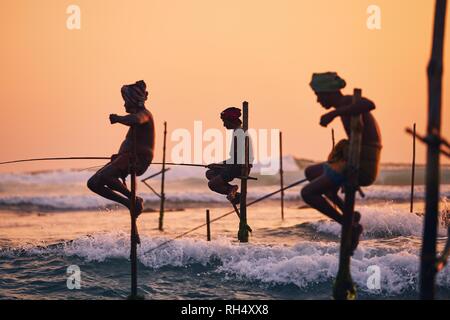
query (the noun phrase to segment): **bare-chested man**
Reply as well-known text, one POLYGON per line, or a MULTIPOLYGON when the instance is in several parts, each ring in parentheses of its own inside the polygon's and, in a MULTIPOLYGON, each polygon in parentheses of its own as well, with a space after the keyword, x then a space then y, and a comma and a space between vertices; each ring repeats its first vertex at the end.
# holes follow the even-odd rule
MULTIPOLYGON (((310 85, 316 94, 318 103, 325 109, 335 108, 321 117, 320 125, 325 127, 336 118, 340 117, 346 133, 350 139, 351 130, 350 126, 351 116, 361 114, 363 122, 362 147, 360 160, 359 181, 359 186, 368 186, 374 183, 377 176, 381 149, 381 135, 377 122, 371 113, 375 108, 375 103, 363 97, 358 103, 354 104, 352 95, 343 95, 340 90, 344 88, 346 84, 336 73, 329 72, 313 75, 310 85)), ((343 211, 344 202, 338 195, 339 188, 346 182, 346 176, 345 172, 349 140, 340 140, 329 156, 327 162, 310 166, 305 169, 305 176, 311 182, 302 189, 301 194, 304 201, 311 206, 342 225, 342 214, 331 205, 330 201, 343 211)), ((356 249, 363 229, 359 222, 361 217, 359 213, 355 211, 355 219, 353 227, 352 252, 356 249)))
MULTIPOLYGON (((230 150, 230 158, 219 163, 209 164, 206 172, 206 176, 208 180, 208 186, 211 190, 220 194, 227 195, 227 198, 231 203, 236 204, 240 203, 240 193, 237 191, 239 186, 230 184, 231 181, 242 176, 242 167, 245 162, 244 158, 245 152, 245 135, 242 126, 242 121, 240 120, 241 110, 234 107, 229 107, 221 112, 220 116, 225 128, 229 130, 233 130, 233 133, 230 150), (237 163, 235 163, 235 154, 234 150, 235 144, 234 137, 238 139, 236 147, 237 151, 236 157, 237 163)), ((252 167, 253 159, 252 143, 249 135, 249 171, 252 167)))
MULTIPOLYGON (((130 127, 126 136, 120 147, 118 154, 111 156, 111 161, 92 176, 87 183, 89 189, 103 197, 121 204, 129 209, 131 193, 127 188, 125 183, 125 179, 129 173, 130 164, 132 152, 132 141, 131 126, 134 126, 136 130, 136 143, 137 157, 136 176, 142 175, 147 169, 151 163, 153 158, 154 142, 155 137, 153 115, 146 109, 144 104, 147 99, 148 95, 145 82, 142 80, 130 85, 124 85, 120 91, 125 102, 125 110, 129 115, 121 116, 112 113, 109 117, 111 124, 119 123, 130 127)), ((136 196, 136 217, 143 211, 143 199, 136 196)))

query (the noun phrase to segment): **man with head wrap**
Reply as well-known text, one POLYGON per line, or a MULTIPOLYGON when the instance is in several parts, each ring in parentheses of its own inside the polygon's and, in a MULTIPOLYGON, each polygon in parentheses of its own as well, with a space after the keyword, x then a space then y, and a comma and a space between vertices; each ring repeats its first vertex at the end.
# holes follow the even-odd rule
MULTIPOLYGON (((136 131, 136 143, 137 159, 136 175, 139 176, 145 172, 151 163, 153 156, 154 145, 155 141, 154 122, 152 114, 145 107, 145 102, 148 96, 145 82, 142 80, 130 85, 124 85, 121 89, 121 93, 124 100, 124 105, 127 115, 123 116, 112 114, 109 117, 111 124, 119 123, 126 126, 130 127, 125 139, 122 143, 117 154, 115 154, 111 157, 111 161, 93 175, 89 180, 87 184, 89 189, 103 197, 121 204, 130 209, 130 201, 131 193, 124 182, 129 173, 130 164, 132 152, 132 138, 131 127, 133 126, 136 131), (123 184, 119 179, 124 180, 123 184)), ((143 211, 143 199, 136 196, 136 212, 137 216, 143 211)))
MULTIPOLYGON (((208 165, 208 170, 206 172, 206 176, 209 181, 208 185, 211 190, 220 194, 227 195, 227 199, 234 204, 238 204, 240 201, 240 193, 237 192, 239 186, 229 184, 232 180, 241 176, 242 174, 242 166, 245 162, 244 153, 245 155, 245 134, 242 128, 242 121, 240 120, 241 110, 234 107, 229 107, 221 112, 220 116, 225 128, 233 131, 230 153, 230 158, 222 162, 208 165), (236 150, 238 154, 234 155, 235 143, 235 136, 237 140, 236 150)), ((252 167, 253 157, 251 139, 249 139, 249 160, 250 168, 252 167)))
MULTIPOLYGON (((344 95, 340 92, 346 85, 345 81, 334 72, 314 73, 310 85, 317 97, 317 102, 321 104, 323 108, 333 110, 323 115, 320 120, 320 125, 325 127, 337 117, 341 119, 346 133, 349 139, 351 132, 351 117, 355 115, 361 115, 363 124, 362 144, 358 185, 363 186, 371 185, 377 177, 381 148, 381 136, 377 121, 370 112, 375 109, 375 104, 364 97, 354 104, 352 95, 344 95)), ((333 202, 343 213, 344 207, 344 202, 338 195, 339 188, 344 184, 346 175, 345 171, 348 153, 349 140, 345 139, 338 142, 330 154, 327 162, 310 166, 305 169, 305 177, 311 182, 302 189, 301 194, 304 201, 312 207, 323 213, 342 225, 342 214, 329 203, 333 202)), ((363 227, 359 224, 360 214, 355 211, 354 229, 352 233, 352 251, 356 250, 363 227)))

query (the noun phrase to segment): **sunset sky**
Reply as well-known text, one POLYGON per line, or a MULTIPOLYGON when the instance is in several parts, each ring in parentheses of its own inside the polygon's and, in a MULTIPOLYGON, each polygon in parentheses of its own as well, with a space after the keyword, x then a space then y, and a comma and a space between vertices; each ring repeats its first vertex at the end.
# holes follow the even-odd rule
MULTIPOLYGON (((404 128, 416 122, 418 131, 424 133, 426 126, 427 91, 426 66, 430 56, 434 1, 378 0, 317 0, 313 1, 285 0, 124 0, 16 0, 0 2, 0 31, 2 44, 0 52, 1 146, 0 161, 20 158, 50 156, 107 156, 116 152, 127 128, 109 124, 109 113, 123 113, 123 103, 120 93, 121 85, 143 79, 148 83, 150 95, 147 104, 156 121, 156 161, 161 160, 163 121, 167 121, 169 134, 176 128, 185 128, 193 132, 194 121, 201 120, 204 128, 222 128, 218 113, 228 106, 240 106, 243 100, 249 101, 251 128, 282 129, 284 136, 284 152, 302 158, 325 159, 331 144, 331 128, 335 128, 337 139, 344 137, 341 122, 335 120, 328 128, 319 127, 319 119, 323 112, 308 84, 313 72, 336 71, 347 81, 346 94, 358 87, 378 105, 373 114, 379 121, 383 137, 382 162, 409 162, 411 157, 411 138, 404 133, 404 128), (366 25, 367 7, 373 3, 381 8, 381 30, 369 30, 366 25), (66 29, 67 8, 72 3, 81 8, 81 30, 66 29)), ((0 167, 0 172, 88 166, 99 162, 31 163, 0 167)), ((450 70, 445 68, 443 84, 443 135, 450 139, 450 70)), ((445 66, 450 68, 450 23, 447 11, 445 66)), ((425 162, 425 147, 418 145, 418 162, 425 162)))

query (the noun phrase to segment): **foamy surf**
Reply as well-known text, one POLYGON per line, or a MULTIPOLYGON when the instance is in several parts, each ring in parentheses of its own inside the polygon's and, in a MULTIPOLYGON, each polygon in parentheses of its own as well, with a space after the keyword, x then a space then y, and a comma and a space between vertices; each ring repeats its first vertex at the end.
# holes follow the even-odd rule
MULTIPOLYGON (((293 246, 245 244, 241 245, 225 238, 209 242, 191 238, 175 240, 162 247, 156 248, 168 238, 160 237, 144 237, 138 251, 138 260, 144 267, 157 272, 163 272, 168 268, 182 272, 197 265, 208 268, 208 272, 217 274, 228 280, 255 284, 261 286, 280 286, 293 285, 302 291, 313 290, 315 287, 331 283, 336 275, 338 264, 338 243, 301 241, 293 246)), ((396 296, 416 291, 418 280, 419 253, 416 248, 392 250, 382 249, 362 244, 352 259, 352 276, 360 291, 373 296, 396 296), (368 287, 367 282, 375 265, 380 271, 380 288, 375 290, 368 287)), ((16 255, 38 256, 42 259, 49 255, 62 255, 68 257, 79 257, 90 264, 120 260, 126 265, 129 257, 129 234, 118 232, 82 237, 67 243, 49 247, 28 247, 12 251, 2 251, 1 257, 16 255)), ((437 282, 439 287, 450 290, 450 269, 448 268, 439 274, 437 282)))
MULTIPOLYGON (((108 200, 93 194, 70 194, 52 193, 44 195, 40 194, 32 195, 10 195, 0 196, 0 207, 11 209, 28 210, 37 209, 58 211, 89 210, 93 210, 118 207, 118 205, 108 200)), ((206 188, 190 188, 189 192, 168 190, 166 194, 166 200, 175 203, 181 203, 188 202, 203 205, 210 203, 227 204, 227 200, 222 196, 205 189, 206 188)), ((404 202, 409 201, 410 192, 408 187, 399 187, 376 186, 365 189, 366 197, 358 199, 358 203, 362 203, 370 201, 389 201, 404 202)), ((248 194, 248 201, 255 200, 277 190, 279 187, 253 187, 248 194)), ((302 202, 299 190, 299 187, 285 191, 285 200, 302 202)), ((159 203, 159 198, 155 195, 142 188, 139 194, 147 203, 159 203)), ((450 197, 450 184, 442 187, 441 194, 443 198, 450 197)), ((423 200, 424 192, 419 190, 416 194, 415 200, 423 200)), ((275 200, 280 199, 280 195, 276 194, 269 199, 275 200)))
MULTIPOLYGON (((211 206, 214 216, 231 209, 225 198, 208 190, 204 177, 204 168, 173 168, 167 176, 166 197, 168 203, 181 204, 186 210, 166 215, 167 237, 151 237, 157 216, 152 214, 142 216, 139 221, 142 243, 138 250, 140 286, 160 299, 176 298, 227 299, 257 298, 274 299, 316 299, 329 298, 337 270, 340 226, 326 220, 312 209, 296 210, 301 204, 300 186, 286 191, 286 221, 280 221, 279 202, 268 201, 250 209, 251 224, 255 231, 250 244, 240 245, 228 238, 216 238, 221 235, 234 236, 237 221, 234 215, 213 225, 214 242, 203 241, 204 229, 190 235, 198 238, 183 238, 156 249, 164 240, 204 223, 204 208, 211 206)), ((67 170, 36 173, 0 174, 0 207, 3 220, 0 229, 8 235, 1 238, 0 265, 9 275, 8 279, 2 279, 5 288, 0 297, 28 297, 37 292, 40 297, 65 298, 69 294, 76 298, 88 299, 124 297, 128 294, 129 276, 129 234, 109 230, 129 230, 129 221, 122 207, 89 192, 85 184, 92 172, 67 170), (74 264, 81 267, 85 286, 83 291, 68 293, 64 280, 67 267, 74 264), (122 209, 120 214, 93 214, 115 208, 122 209), (31 274, 27 282, 23 282, 23 272, 31 274), (40 244, 41 238, 55 245, 40 244), (76 239, 64 244, 60 239, 76 239), (25 241, 33 244, 19 247, 25 241), (80 238, 79 234, 94 234, 80 238), (68 214, 53 214, 72 211, 68 214)), ((360 246, 352 259, 352 275, 363 298, 381 298, 390 296, 404 298, 417 297, 419 255, 423 218, 408 212, 405 203, 409 201, 410 187, 406 185, 375 185, 364 189, 367 198, 358 198, 357 207, 362 213, 362 223, 365 229, 360 246), (379 267, 381 276, 379 289, 373 290, 366 287, 371 266, 379 267)), ((277 176, 260 176, 258 181, 249 182, 248 202, 280 189, 277 176)), ((450 296, 450 277, 448 268, 437 278, 443 299, 450 296)), ((137 189, 149 208, 159 203, 159 199, 142 184, 137 189)), ((285 179, 286 185, 302 178, 302 170, 286 172, 285 179)), ((414 193, 418 202, 423 202, 424 186, 417 186, 414 193)), ((450 197, 450 185, 441 185, 441 195, 450 197)), ((401 173, 403 182, 407 171, 404 167, 401 173)), ((439 234, 441 238, 447 236, 441 227, 439 234)), ((159 181, 150 181, 157 189, 159 181)), ((270 199, 281 199, 279 193, 270 199)))
MULTIPOLYGON (((423 230, 423 217, 410 212, 406 208, 393 206, 388 203, 375 206, 358 206, 357 209, 361 214, 361 224, 364 226, 363 239, 367 238, 371 239, 378 238, 388 238, 405 236, 406 237, 410 236, 421 237, 423 230)), ((336 236, 340 236, 341 232, 341 227, 339 224, 329 220, 320 221, 310 223, 318 232, 336 236)), ((445 237, 447 234, 447 230, 441 218, 438 231, 438 236, 445 237)))

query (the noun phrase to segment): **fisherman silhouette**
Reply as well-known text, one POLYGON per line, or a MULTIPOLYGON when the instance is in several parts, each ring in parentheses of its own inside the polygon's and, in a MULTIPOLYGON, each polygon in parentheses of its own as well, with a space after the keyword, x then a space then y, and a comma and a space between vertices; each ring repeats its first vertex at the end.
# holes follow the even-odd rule
MULTIPOLYGON (((333 72, 314 74, 310 85, 316 94, 318 103, 327 110, 333 108, 333 110, 323 115, 320 120, 320 125, 325 127, 339 116, 349 139, 351 132, 351 117, 355 115, 362 115, 363 129, 358 186, 368 186, 374 183, 377 176, 382 145, 380 131, 376 120, 370 112, 375 109, 375 103, 363 97, 358 103, 353 104, 353 95, 344 95, 340 92, 346 85, 345 81, 333 72)), ((345 139, 338 142, 330 154, 326 162, 309 166, 305 170, 305 176, 310 182, 301 191, 302 198, 307 204, 341 224, 344 216, 329 203, 333 202, 343 213, 344 203, 337 193, 347 180, 345 171, 347 160, 349 140, 345 139)), ((360 223, 360 212, 355 212, 355 216, 352 235, 352 252, 357 248, 363 229, 360 223)))
MULTIPOLYGON (((209 170, 206 171, 206 176, 208 180, 208 186, 211 190, 220 194, 227 195, 227 198, 234 206, 240 202, 240 193, 238 192, 238 186, 229 184, 231 181, 242 176, 242 167, 245 163, 244 154, 245 156, 245 134, 242 128, 242 121, 240 120, 241 110, 235 107, 229 107, 221 112, 220 116, 223 122, 224 127, 229 130, 233 130, 233 137, 230 149, 230 158, 220 163, 214 163, 207 166, 209 170), (235 153, 235 136, 237 141, 236 148, 236 156, 235 153)), ((253 159, 251 143, 251 139, 249 139, 249 172, 252 166, 253 159)))
MULTIPOLYGON (((145 82, 141 80, 133 84, 125 85, 121 88, 121 93, 125 102, 124 104, 125 110, 128 114, 123 117, 112 113, 109 117, 111 124, 119 123, 130 127, 125 139, 122 143, 117 154, 111 155, 111 161, 99 170, 88 180, 87 185, 90 190, 105 198, 121 204, 130 210, 130 203, 131 193, 126 186, 125 179, 129 175, 133 149, 132 132, 132 125, 136 131, 136 175, 139 176, 143 174, 152 162, 153 156, 155 135, 153 115, 146 109, 144 104, 147 99, 148 95, 145 82)), ((137 218, 143 212, 143 199, 140 197, 136 197, 136 203, 135 214, 137 218)))

